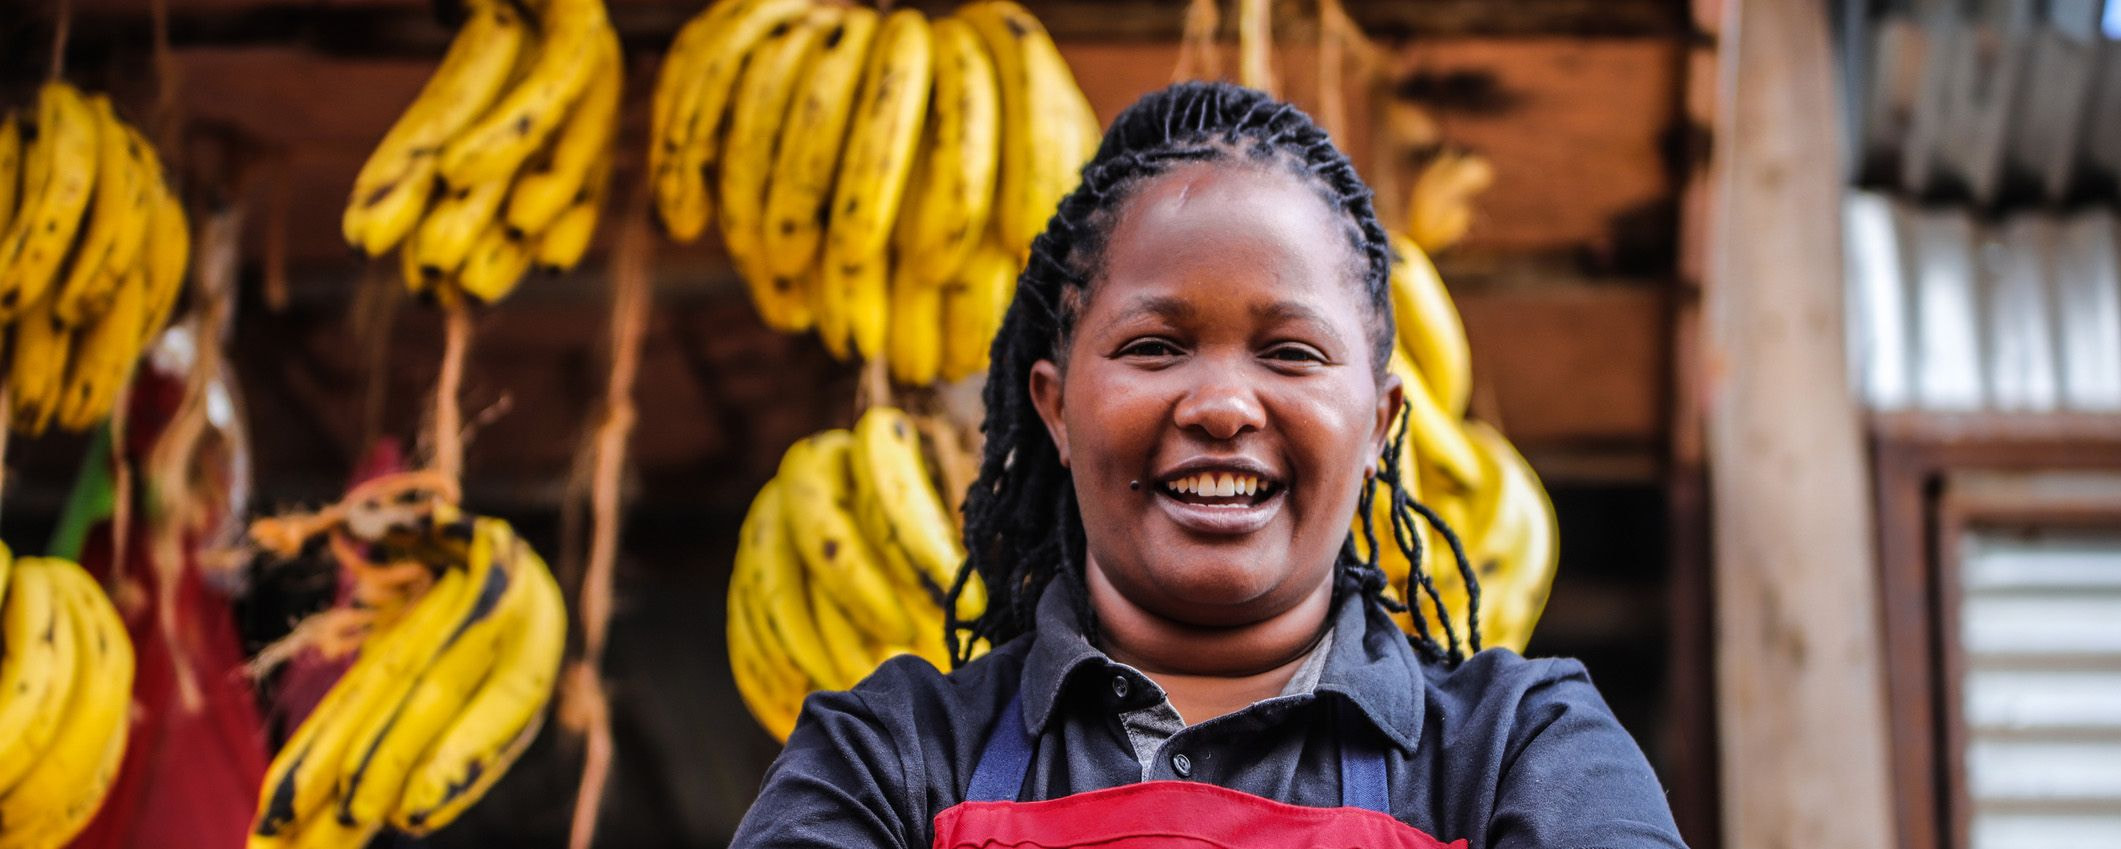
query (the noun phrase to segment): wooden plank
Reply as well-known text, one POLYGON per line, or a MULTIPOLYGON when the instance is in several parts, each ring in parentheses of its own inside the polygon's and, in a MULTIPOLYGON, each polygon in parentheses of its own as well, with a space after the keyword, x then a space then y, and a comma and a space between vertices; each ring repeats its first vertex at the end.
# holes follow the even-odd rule
POLYGON ((1880 847, 1893 841, 1882 659, 1876 617, 1872 542, 1859 417, 1847 385, 1841 289, 1839 132, 1832 117, 1836 94, 1826 9, 1820 5, 1743 0, 1726 7, 1722 52, 1716 171, 1717 215, 1711 231, 1703 314, 1709 385, 1704 395, 1715 533, 1718 703, 1726 846, 1880 847))
MULTIPOLYGON (((435 25, 434 4, 420 0, 335 0, 326 4, 289 0, 189 0, 171 8, 171 37, 180 45, 302 44, 327 52, 355 55, 389 55, 428 49, 447 37, 435 25)), ((1596 38, 1680 37, 1687 31, 1685 0, 1423 0, 1346 0, 1347 11, 1373 38, 1390 41, 1436 37, 1565 35, 1596 38)), ((1176 42, 1180 36, 1185 5, 1167 0, 1026 0, 1026 4, 1061 40, 1176 42)), ((100 54, 126 44, 145 45, 148 31, 147 6, 130 0, 81 0, 76 6, 75 43, 84 55, 100 54)), ((697 0, 607 0, 613 21, 628 44, 661 51, 682 22, 707 5, 697 0)), ((0 39, 0 45, 40 62, 45 54, 48 25, 42 12, 27 17, 34 25, 10 29, 0 39)), ((938 15, 958 5, 958 0, 918 0, 904 4, 938 15)), ((1284 16, 1311 9, 1285 3, 1284 16)))
POLYGON ((1631 287, 1575 286, 1454 292, 1472 350, 1476 411, 1497 423, 1517 444, 1534 453, 1550 446, 1598 446, 1619 450, 1651 450, 1663 442, 1669 351, 1663 327, 1666 295, 1656 289, 1631 287))

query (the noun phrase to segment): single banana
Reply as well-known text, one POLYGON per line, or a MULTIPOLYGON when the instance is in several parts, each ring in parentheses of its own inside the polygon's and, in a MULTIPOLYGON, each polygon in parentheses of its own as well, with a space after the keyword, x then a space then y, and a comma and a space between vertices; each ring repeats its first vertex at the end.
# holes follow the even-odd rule
MULTIPOLYGON (((878 27, 878 13, 863 7, 848 7, 838 22, 821 36, 816 58, 811 63, 788 115, 775 156, 767 190, 763 244, 767 273, 795 279, 817 262, 837 166, 868 53, 878 27)), ((828 283, 819 294, 820 330, 823 336, 830 297, 828 283)))
POLYGON ((445 144, 486 111, 503 92, 519 60, 529 47, 530 29, 513 3, 478 0, 469 4, 470 17, 458 31, 437 70, 371 154, 356 177, 341 228, 347 243, 373 258, 387 252, 411 232, 434 189, 437 160, 445 144))
POLYGON ((58 411, 65 382, 72 345, 71 333, 51 311, 52 298, 46 297, 35 303, 13 323, 12 354, 9 364, 8 386, 11 399, 11 423, 17 432, 31 436, 42 434, 58 411))
MULTIPOLYGON (((919 430, 905 413, 892 407, 871 407, 856 424, 850 459, 855 465, 856 500, 879 507, 887 526, 870 530, 872 538, 891 540, 908 553, 931 599, 941 600, 954 581, 965 556, 953 510, 935 484, 925 459, 919 430)), ((968 621, 985 611, 984 585, 971 580, 958 601, 958 619, 968 621)))
POLYGON ((142 327, 141 347, 145 348, 168 321, 183 291, 190 259, 190 233, 182 202, 166 185, 159 191, 143 241, 141 262, 146 272, 146 282, 150 292, 148 313, 142 327))
POLYGON ((1414 182, 1407 207, 1407 234, 1426 252, 1436 252, 1457 243, 1470 230, 1473 220, 1473 198, 1493 185, 1494 167, 1485 157, 1464 151, 1446 150, 1441 152, 1424 167, 1414 182))
POLYGON ((431 283, 444 279, 456 273, 480 238, 498 219, 499 208, 507 196, 508 180, 496 180, 454 188, 437 202, 418 227, 414 240, 407 248, 414 253, 422 274, 431 283))
POLYGON ((16 209, 18 190, 22 181, 22 155, 23 149, 21 125, 14 110, 10 109, 0 119, 0 234, 7 234, 16 209))
POLYGON ((440 153, 438 172, 448 187, 459 188, 498 182, 504 184, 545 142, 586 89, 597 66, 596 58, 607 43, 610 26, 602 0, 549 0, 537 25, 541 36, 536 45, 536 55, 522 79, 516 81, 492 108, 448 141, 440 153))
POLYGON ((760 527, 768 519, 778 520, 779 516, 761 516, 753 509, 739 533, 739 552, 733 564, 726 610, 727 641, 734 680, 748 709, 776 739, 785 740, 795 721, 801 700, 809 684, 765 622, 765 606, 759 592, 761 573, 765 566, 753 540, 765 534, 784 535, 780 527, 760 527))
POLYGON ((794 545, 784 503, 786 485, 777 479, 771 480, 756 495, 741 530, 737 560, 755 565, 760 603, 764 609, 766 630, 760 631, 762 642, 769 639, 782 647, 793 665, 818 687, 838 677, 827 646, 822 643, 809 600, 803 562, 794 545))
POLYGON ((110 308, 86 327, 74 332, 72 343, 73 356, 69 363, 57 414, 60 427, 72 431, 84 431, 106 416, 129 376, 139 354, 151 294, 143 268, 129 268, 110 308))
POLYGON ((347 237, 351 245, 367 258, 380 257, 395 247, 404 248, 415 233, 438 189, 436 156, 415 156, 392 182, 370 194, 359 196, 350 204, 347 213, 347 237))
POLYGON ((809 11, 811 0, 723 0, 730 7, 701 48, 701 60, 687 71, 696 76, 690 101, 675 104, 664 142, 669 146, 652 178, 667 231, 680 242, 690 242, 703 232, 710 219, 708 197, 720 153, 719 135, 738 75, 755 44, 776 27, 809 11))
POLYGON ((132 138, 106 96, 98 94, 89 98, 97 128, 97 179, 86 223, 65 274, 55 289, 54 314, 71 327, 79 327, 107 308, 118 278, 127 268, 116 263, 114 246, 129 222, 145 221, 151 195, 130 148, 132 138))
POLYGON ((1436 404, 1454 420, 1464 416, 1471 390, 1470 359, 1463 323, 1442 281, 1426 254, 1408 237, 1396 233, 1391 237, 1395 257, 1390 284, 1399 345, 1421 372, 1436 404))
POLYGON ((945 381, 958 381, 986 369, 992 342, 1015 291, 1019 268, 1014 256, 993 239, 984 239, 945 283, 943 309, 943 341, 941 375, 945 381))
POLYGON ((889 325, 886 356, 892 376, 902 384, 917 386, 934 383, 940 375, 943 341, 943 288, 914 282, 900 263, 890 283, 889 325))
POLYGON ((393 825, 411 834, 424 834, 445 826, 486 792, 536 735, 550 699, 566 639, 567 615, 561 590, 543 560, 518 538, 506 546, 506 557, 526 592, 517 627, 502 641, 489 674, 405 782, 405 790, 390 819, 393 825))
MULTIPOLYGON (((784 455, 779 472, 790 530, 809 576, 809 583, 839 604, 863 633, 888 644, 907 644, 913 639, 914 626, 904 610, 903 601, 895 596, 884 566, 865 540, 849 506, 852 490, 848 458, 853 437, 847 430, 830 430, 797 443, 784 455)), ((824 631, 825 611, 816 611, 824 631)), ((827 632, 828 648, 836 648, 827 632)))
MULTIPOLYGON (((740 696, 747 708, 764 729, 778 741, 785 741, 792 731, 800 709, 800 694, 792 703, 783 695, 785 686, 776 679, 780 671, 763 658, 759 638, 752 629, 749 619, 733 609, 734 618, 728 620, 727 640, 730 650, 732 676, 740 696)), ((732 596, 732 606, 738 602, 732 596)))
POLYGON ((1001 105, 994 61, 969 25, 959 18, 944 18, 933 23, 934 88, 928 111, 926 134, 916 160, 917 179, 911 183, 895 240, 898 261, 906 265, 908 277, 915 282, 939 287, 964 264, 983 237, 992 210, 1000 149, 1001 105))
POLYGON ((5 240, 0 242, 0 321, 20 316, 46 293, 74 241, 96 184, 100 125, 91 107, 73 87, 63 82, 47 82, 40 91, 37 137, 25 177, 39 177, 37 184, 25 182, 21 204, 5 240))
POLYGON ((672 167, 684 141, 677 128, 689 128, 692 114, 699 106, 700 66, 710 57, 715 37, 736 4, 718 1, 698 13, 680 27, 664 57, 652 91, 648 158, 648 177, 659 217, 668 232, 690 231, 693 239, 707 224, 708 208, 704 197, 682 193, 683 185, 675 180, 665 181, 665 173, 672 167))
POLYGON ((532 261, 532 247, 500 220, 495 220, 480 236, 451 281, 454 288, 476 305, 491 305, 510 293, 530 268, 532 261))
POLYGON ((933 76, 933 45, 925 16, 913 9, 898 9, 884 18, 867 63, 835 181, 826 238, 827 262, 854 262, 881 255, 890 239, 923 128, 933 76))
POLYGON ((121 619, 94 579, 73 562, 46 558, 40 565, 52 573, 78 646, 76 666, 64 671, 76 682, 67 704, 65 720, 50 745, 27 774, 0 796, 0 820, 8 827, 0 835, 0 847, 58 847, 66 844, 90 822, 116 778, 128 737, 134 668, 133 648, 121 619))
POLYGON ((1027 256, 1031 240, 1043 229, 1063 196, 1074 187, 1084 155, 1077 140, 1081 135, 1082 95, 1057 47, 1038 19, 1012 0, 983 0, 962 7, 955 13, 973 28, 994 58, 1002 103, 1002 134, 1000 168, 994 214, 995 229, 1007 248, 1020 257, 1027 256))
POLYGON ((572 270, 579 264, 593 242, 600 207, 599 198, 591 197, 570 206, 538 240, 531 255, 532 265, 539 270, 552 275, 572 270))
POLYGON ((0 614, 0 636, 5 636, 4 654, 0 654, 0 691, 8 695, 0 704, 0 737, 8 743, 0 748, 0 795, 11 791, 42 757, 59 731, 72 690, 78 650, 75 635, 67 621, 63 587, 49 562, 42 558, 14 559, 7 602, 0 614))
POLYGON ((494 668, 499 649, 507 637, 520 635, 532 588, 514 579, 504 547, 519 544, 514 534, 496 519, 479 519, 469 557, 473 576, 483 576, 478 594, 427 667, 417 672, 403 698, 388 708, 389 715, 369 744, 349 773, 340 804, 341 821, 380 823, 397 808, 407 782, 427 751, 465 707, 478 683, 494 668))
POLYGON ((813 578, 806 587, 812 613, 818 628, 820 641, 824 645, 833 669, 831 677, 819 682, 823 690, 849 690, 874 670, 877 659, 871 646, 871 636, 855 624, 852 613, 840 605, 824 587, 823 583, 813 578))
POLYGON ((889 259, 879 254, 864 259, 842 262, 827 260, 819 272, 818 301, 831 307, 819 310, 819 335, 828 351, 844 361, 856 357, 873 358, 882 356, 889 322, 889 259))
POLYGON ((595 171, 609 155, 616 132, 623 80, 622 56, 616 32, 606 28, 600 38, 597 66, 588 88, 551 143, 551 149, 541 166, 518 177, 509 195, 506 211, 506 224, 518 237, 533 237, 544 233, 568 208, 578 203, 586 196, 595 171))
POLYGON ((732 99, 730 123, 716 189, 720 231, 727 250, 748 287, 759 314, 768 326, 784 332, 801 332, 813 322, 807 290, 800 285, 801 278, 777 276, 767 270, 763 252, 764 209, 768 180, 791 99, 816 53, 820 37, 834 26, 841 13, 838 6, 814 6, 806 16, 783 23, 766 37, 747 64, 732 99))

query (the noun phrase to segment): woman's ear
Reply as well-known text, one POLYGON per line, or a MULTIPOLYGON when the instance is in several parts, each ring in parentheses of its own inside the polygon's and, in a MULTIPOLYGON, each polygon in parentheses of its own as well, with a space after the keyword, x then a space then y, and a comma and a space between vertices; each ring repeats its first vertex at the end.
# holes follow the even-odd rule
POLYGON ((1368 468, 1374 471, 1376 464, 1375 459, 1383 453, 1387 445, 1394 436, 1394 421, 1404 402, 1405 387, 1399 376, 1388 369, 1379 385, 1378 402, 1375 417, 1371 456, 1368 468))
POLYGON ((1070 451, 1063 411, 1062 377, 1057 366, 1051 359, 1041 359, 1033 365, 1028 378, 1030 398, 1044 424, 1055 447, 1060 464, 1065 468, 1070 465, 1070 451))

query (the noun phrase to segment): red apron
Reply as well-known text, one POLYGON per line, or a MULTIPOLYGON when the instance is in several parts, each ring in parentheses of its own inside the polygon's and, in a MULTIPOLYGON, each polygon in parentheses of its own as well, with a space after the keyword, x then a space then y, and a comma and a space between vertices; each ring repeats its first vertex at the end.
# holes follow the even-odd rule
POLYGON ((1208 783, 1181 781, 1148 781, 1038 802, 1016 802, 1035 743, 1022 718, 1020 699, 1012 698, 987 742, 963 802, 936 815, 934 849, 1063 849, 1094 846, 1100 849, 1245 849, 1252 847, 1316 849, 1466 849, 1465 839, 1446 844, 1387 814, 1386 764, 1381 750, 1356 747, 1344 737, 1341 761, 1342 808, 1309 808, 1282 803, 1208 783))

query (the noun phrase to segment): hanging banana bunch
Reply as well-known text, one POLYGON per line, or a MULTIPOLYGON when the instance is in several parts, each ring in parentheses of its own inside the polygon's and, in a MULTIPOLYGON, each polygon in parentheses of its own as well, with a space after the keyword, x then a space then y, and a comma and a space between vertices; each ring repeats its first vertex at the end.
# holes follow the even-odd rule
POLYGON ((51 849, 68 844, 92 819, 117 777, 129 736, 134 658, 132 643, 120 615, 95 579, 74 562, 55 558, 14 558, 0 546, 0 694, 0 739, 8 742, 0 748, 0 846, 51 849))
MULTIPOLYGON (((1437 511, 1459 538, 1480 586, 1480 619, 1483 644, 1523 651, 1546 601, 1558 560, 1556 514, 1537 475, 1502 435, 1490 425, 1465 418, 1471 387, 1470 359, 1463 324, 1433 264, 1409 236, 1393 234, 1395 258, 1390 285, 1398 337, 1390 367, 1404 387, 1406 420, 1393 422, 1409 434, 1398 472, 1411 495, 1437 511)), ((1423 524, 1395 530, 1381 485, 1373 506, 1373 526, 1392 598, 1409 603, 1413 611, 1396 617, 1404 629, 1414 633, 1418 616, 1432 634, 1441 634, 1433 603, 1419 586, 1406 598, 1410 564, 1398 547, 1394 535, 1421 534, 1424 565, 1460 639, 1467 635, 1469 592, 1446 540, 1423 524)), ((1369 550, 1359 518, 1354 526, 1359 552, 1369 550)))
MULTIPOLYGON (((942 603, 963 558, 958 524, 929 470, 920 433, 907 413, 881 405, 867 411, 852 430, 830 430, 800 441, 786 452, 776 477, 759 491, 742 526, 729 592, 728 641, 737 688, 756 719, 779 740, 793 728, 802 698, 815 689, 848 689, 892 655, 912 654, 949 669, 942 603)), ((984 586, 972 580, 956 606, 961 621, 968 621, 985 609, 984 586)))
POLYGON ((649 170, 658 216, 673 240, 693 242, 714 223, 765 324, 784 333, 816 332, 835 357, 885 360, 894 379, 909 385, 958 380, 981 371, 1029 247, 1099 144, 1099 123, 1057 48, 1036 18, 1012 0, 976 0, 935 21, 910 8, 887 13, 808 0, 718 0, 686 24, 676 36, 654 89, 649 170))
POLYGON ((266 774, 248 843, 253 847, 359 847, 385 828, 420 836, 445 827, 489 791, 540 730, 566 640, 567 616, 562 592, 542 559, 503 520, 462 514, 445 501, 411 489, 385 497, 372 489, 314 517, 267 520, 253 527, 253 537, 270 550, 291 555, 312 535, 327 535, 331 550, 356 579, 355 604, 318 617, 352 623, 359 656, 276 754, 266 774))
POLYGON ((42 85, 34 108, 0 116, 0 321, 12 325, 6 377, 12 402, 11 423, 17 432, 37 436, 54 423, 71 432, 89 429, 110 414, 143 349, 166 322, 180 295, 190 252, 189 229, 180 199, 168 182, 154 148, 139 131, 121 119, 107 96, 86 94, 62 81, 42 85))
POLYGON ((347 243, 371 259, 397 248, 407 290, 439 302, 490 304, 508 295, 531 268, 557 273, 575 268, 590 246, 609 183, 623 82, 621 46, 601 0, 546 0, 524 4, 505 0, 469 0, 469 15, 434 74, 375 149, 358 174, 341 225, 347 243))

